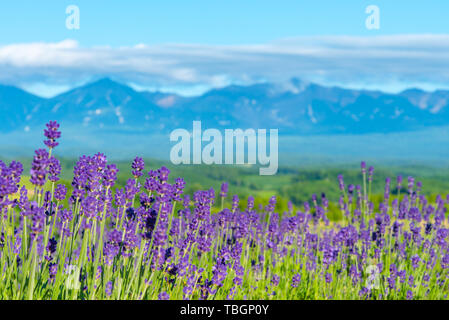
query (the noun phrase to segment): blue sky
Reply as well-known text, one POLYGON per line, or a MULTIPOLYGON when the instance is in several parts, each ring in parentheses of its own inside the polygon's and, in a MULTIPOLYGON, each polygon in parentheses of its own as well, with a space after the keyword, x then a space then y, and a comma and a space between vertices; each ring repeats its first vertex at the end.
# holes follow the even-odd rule
POLYGON ((324 83, 397 91, 409 86, 418 86, 429 90, 449 85, 449 75, 439 71, 447 65, 446 55, 449 48, 441 45, 449 31, 449 0, 414 1, 396 0, 326 0, 303 1, 295 0, 254 0, 126 1, 83 0, 61 1, 25 1, 17 0, 0 3, 0 75, 0 83, 14 84, 47 96, 98 77, 110 75, 141 88, 169 90, 193 94, 218 86, 234 83, 250 83, 256 81, 283 81, 282 73, 324 83), (80 9, 80 30, 69 30, 65 27, 66 7, 75 3, 80 9), (380 10, 380 30, 368 30, 365 26, 367 5, 377 5, 380 10), (356 65, 351 67, 354 57, 345 61, 340 56, 356 51, 364 52, 355 58, 356 65), (373 48, 368 51, 365 39, 373 39, 373 48), (435 49, 440 53, 434 60, 432 53, 435 49), (320 61, 311 58, 315 51, 320 61), (416 71, 408 71, 406 63, 416 71), (365 68, 366 64, 371 64, 372 68, 365 68), (399 60, 403 66, 396 66, 399 60), (418 63, 426 58, 426 63, 418 63), (314 63, 314 68, 306 68, 314 63))
POLYGON ((139 0, 117 1, 93 0, 49 1, 16 0, 1 2, 0 7, 0 44, 20 42, 45 41, 54 42, 69 38, 77 39, 84 46, 102 45, 121 46, 134 45, 140 43, 192 43, 215 44, 240 44, 265 42, 287 37, 306 35, 359 35, 411 33, 449 33, 449 1, 443 0, 412 1, 408 0, 316 0, 312 1, 290 0, 163 0, 139 0), (76 31, 65 29, 65 8, 71 4, 79 5, 81 15, 81 29, 76 31), (367 30, 364 23, 366 17, 365 8, 373 3, 381 9, 381 30, 367 30))

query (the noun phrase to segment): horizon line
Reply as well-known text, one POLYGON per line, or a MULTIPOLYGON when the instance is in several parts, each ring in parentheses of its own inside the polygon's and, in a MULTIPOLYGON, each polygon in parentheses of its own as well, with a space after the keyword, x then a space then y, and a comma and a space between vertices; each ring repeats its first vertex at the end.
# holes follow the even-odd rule
MULTIPOLYGON (((250 87, 256 85, 261 85, 265 84, 269 85, 280 86, 287 83, 284 81, 254 81, 250 83, 240 83, 236 82, 227 84, 222 86, 204 86, 203 90, 195 94, 183 94, 169 86, 162 87, 141 85, 131 81, 122 81, 113 76, 109 76, 95 77, 93 81, 92 79, 71 86, 65 85, 53 85, 57 87, 65 88, 52 95, 41 95, 35 92, 38 90, 29 89, 34 85, 16 85, 16 84, 0 82, 0 86, 7 87, 11 87, 15 88, 42 99, 49 100, 65 94, 71 91, 107 80, 113 83, 127 87, 138 93, 159 93, 179 96, 184 98, 195 97, 200 97, 215 90, 220 90, 234 86, 241 87, 250 87)), ((425 93, 434 93, 440 91, 449 91, 449 87, 439 86, 434 86, 431 90, 418 86, 411 85, 400 90, 390 91, 372 86, 374 88, 356 87, 348 85, 328 84, 317 81, 310 81, 304 80, 300 77, 291 77, 288 81, 289 84, 296 79, 307 85, 316 85, 327 88, 337 88, 345 90, 353 90, 371 92, 376 92, 394 95, 397 95, 410 90, 418 90, 425 93)), ((39 82, 36 86, 54 86, 39 82)), ((292 90, 284 88, 279 92, 287 92, 292 90)))

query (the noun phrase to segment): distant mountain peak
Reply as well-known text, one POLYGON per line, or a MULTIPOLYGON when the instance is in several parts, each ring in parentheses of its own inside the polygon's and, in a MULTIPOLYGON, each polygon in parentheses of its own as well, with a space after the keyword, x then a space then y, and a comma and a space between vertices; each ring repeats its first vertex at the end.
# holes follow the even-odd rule
POLYGON ((295 94, 299 94, 306 90, 306 89, 310 84, 311 83, 301 80, 300 78, 294 77, 295 78, 291 78, 286 87, 287 90, 295 94))
POLYGON ((109 77, 104 77, 90 83, 93 84, 100 84, 104 85, 119 84, 119 82, 113 80, 109 77))
POLYGON ((112 78, 107 77, 99 79, 93 82, 91 82, 81 87, 92 88, 96 88, 100 87, 105 88, 117 88, 130 89, 134 91, 133 89, 125 84, 122 83, 111 79, 112 78))
POLYGON ((108 77, 104 77, 51 98, 47 99, 37 97, 15 87, 0 85, 0 117, 3 121, 0 132, 23 130, 23 126, 41 128, 50 119, 61 121, 62 125, 94 128, 100 130, 134 130, 160 132, 163 127, 164 132, 177 128, 190 128, 193 120, 201 120, 205 126, 212 128, 277 128, 280 134, 327 134, 342 133, 353 134, 375 132, 412 131, 424 127, 449 124, 449 91, 440 90, 433 92, 428 92, 414 88, 395 94, 389 94, 378 91, 356 90, 325 86, 293 78, 283 83, 260 82, 249 85, 234 84, 226 87, 213 89, 200 96, 192 97, 184 97, 169 93, 142 91, 137 91, 127 85, 108 77))
POLYGON ((427 93, 427 92, 421 89, 417 88, 408 88, 410 89, 403 90, 403 91, 399 93, 402 94, 414 94, 427 93))

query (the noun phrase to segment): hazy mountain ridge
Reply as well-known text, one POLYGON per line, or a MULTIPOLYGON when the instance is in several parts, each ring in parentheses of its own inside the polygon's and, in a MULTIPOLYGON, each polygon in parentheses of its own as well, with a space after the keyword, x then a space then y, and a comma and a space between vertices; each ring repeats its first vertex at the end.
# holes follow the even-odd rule
POLYGON ((191 128, 193 120, 202 120, 203 127, 226 128, 277 128, 280 134, 327 134, 344 133, 351 134, 383 132, 411 131, 432 126, 449 125, 449 91, 438 90, 433 92, 428 92, 417 89, 410 89, 397 94, 389 94, 378 91, 354 90, 335 87, 327 87, 294 79, 285 87, 269 83, 256 84, 248 86, 233 85, 218 89, 214 89, 200 96, 188 98, 169 93, 137 91, 128 86, 106 78, 95 82, 82 86, 48 99, 38 97, 15 87, 0 85, 0 117, 2 121, 0 132, 41 129, 44 123, 51 119, 57 120, 68 126, 77 126, 83 128, 119 131, 168 132, 176 128, 191 128))

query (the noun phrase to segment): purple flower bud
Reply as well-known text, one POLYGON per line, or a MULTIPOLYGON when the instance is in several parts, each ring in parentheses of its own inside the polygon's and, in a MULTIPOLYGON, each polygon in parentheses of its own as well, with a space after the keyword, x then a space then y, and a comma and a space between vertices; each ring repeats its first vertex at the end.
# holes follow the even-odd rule
POLYGON ((362 174, 365 174, 366 172, 366 165, 365 161, 362 161, 361 164, 361 168, 362 174))
POLYGON ((53 156, 50 157, 48 165, 49 165, 49 180, 52 182, 56 182, 59 180, 59 176, 61 172, 61 166, 60 161, 53 156))
POLYGON ((184 188, 186 183, 185 182, 183 178, 178 178, 175 180, 175 184, 173 186, 173 199, 176 201, 182 201, 181 196, 183 193, 184 188))
POLYGON ((342 191, 344 191, 345 187, 344 184, 343 175, 339 174, 338 176, 339 188, 342 191))
POLYGON ((410 176, 408 178, 408 190, 410 194, 412 193, 414 185, 414 178, 410 176))
POLYGON ((117 179, 117 174, 119 171, 115 164, 109 164, 111 165, 107 165, 106 169, 104 171, 103 180, 103 184, 107 187, 112 187, 117 179))
POLYGON ((162 184, 168 180, 168 176, 170 172, 170 170, 164 166, 162 166, 158 171, 159 175, 159 179, 162 184))
POLYGON ((47 169, 49 162, 49 155, 47 151, 43 149, 39 149, 35 151, 35 155, 32 162, 30 172, 31 177, 30 180, 31 183, 37 186, 42 186, 44 185, 46 181, 47 169))
POLYGON ((223 184, 222 182, 221 188, 220 197, 225 198, 227 196, 228 190, 228 183, 224 182, 223 184))
POLYGON ((401 175, 398 175, 397 178, 397 189, 400 189, 402 184, 403 179, 401 175))
POLYGON ((50 149, 54 148, 60 144, 55 140, 60 138, 61 136, 61 132, 57 130, 59 129, 59 124, 55 121, 50 121, 50 122, 46 124, 47 129, 44 130, 44 134, 45 136, 48 140, 44 140, 44 144, 50 149))
POLYGON ((248 211, 249 211, 253 210, 254 206, 254 198, 253 196, 249 196, 248 199, 247 203, 247 207, 248 211))
POLYGON ((142 176, 145 166, 144 160, 142 158, 138 157, 136 157, 133 162, 132 165, 132 173, 133 175, 136 179, 142 176))
POLYGON ((113 286, 112 281, 110 281, 106 284, 105 289, 106 296, 109 296, 107 297, 111 296, 113 288, 113 286))
POLYGON ((374 167, 372 166, 370 166, 368 170, 368 181, 370 181, 371 182, 373 178, 374 171, 374 167))
POLYGON ((349 194, 353 194, 354 190, 354 185, 353 184, 349 184, 348 187, 348 192, 349 194))
POLYGON ((300 285, 301 280, 301 276, 298 272, 298 274, 296 274, 292 277, 292 281, 291 286, 294 288, 298 287, 299 283, 300 285))
POLYGON ((64 200, 66 196, 67 190, 66 186, 62 184, 58 184, 60 185, 57 185, 54 192, 54 196, 56 200, 60 201, 64 200))
POLYGON ((163 292, 159 294, 158 297, 159 300, 169 300, 170 297, 169 296, 166 292, 163 292))

